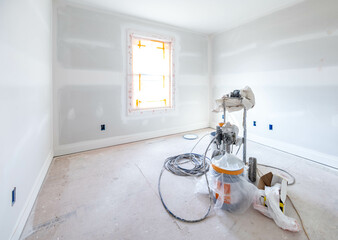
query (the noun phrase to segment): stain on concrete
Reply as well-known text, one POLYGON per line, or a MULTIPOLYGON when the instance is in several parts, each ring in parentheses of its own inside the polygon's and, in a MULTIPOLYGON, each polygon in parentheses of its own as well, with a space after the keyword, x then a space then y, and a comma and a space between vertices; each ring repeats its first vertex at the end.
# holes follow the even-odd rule
POLYGON ((45 222, 35 226, 33 226, 32 230, 24 237, 22 238, 25 239, 40 231, 49 229, 50 228, 62 223, 66 221, 71 217, 76 215, 76 211, 73 211, 66 214, 59 216, 57 216, 45 222))

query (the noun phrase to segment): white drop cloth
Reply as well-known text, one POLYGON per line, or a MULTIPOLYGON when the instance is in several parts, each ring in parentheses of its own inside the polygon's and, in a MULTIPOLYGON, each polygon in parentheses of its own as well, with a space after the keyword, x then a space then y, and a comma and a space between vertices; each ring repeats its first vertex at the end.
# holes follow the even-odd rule
POLYGON ((250 87, 246 86, 246 87, 240 90, 240 93, 242 98, 232 98, 225 95, 221 98, 216 100, 216 108, 212 111, 217 112, 222 112, 223 110, 223 101, 225 104, 226 108, 228 112, 232 112, 241 110, 245 107, 248 110, 254 107, 255 103, 255 97, 253 92, 250 87))

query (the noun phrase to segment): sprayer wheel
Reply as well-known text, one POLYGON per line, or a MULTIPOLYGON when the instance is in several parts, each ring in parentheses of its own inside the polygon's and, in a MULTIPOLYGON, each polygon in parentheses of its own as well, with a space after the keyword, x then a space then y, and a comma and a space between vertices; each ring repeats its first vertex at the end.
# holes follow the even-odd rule
POLYGON ((249 166, 248 173, 248 177, 251 182, 255 182, 256 180, 256 175, 257 163, 257 159, 253 157, 250 157, 249 160, 249 166))

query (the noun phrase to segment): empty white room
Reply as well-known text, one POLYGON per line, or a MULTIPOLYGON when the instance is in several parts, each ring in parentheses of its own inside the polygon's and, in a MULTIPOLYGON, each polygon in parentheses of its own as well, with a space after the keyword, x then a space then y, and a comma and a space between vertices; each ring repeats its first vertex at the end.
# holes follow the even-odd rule
POLYGON ((0 0, 0 240, 104 240, 199 239, 260 240, 271 239, 312 240, 336 240, 338 232, 338 0, 332 0, 52 0, 0 0))

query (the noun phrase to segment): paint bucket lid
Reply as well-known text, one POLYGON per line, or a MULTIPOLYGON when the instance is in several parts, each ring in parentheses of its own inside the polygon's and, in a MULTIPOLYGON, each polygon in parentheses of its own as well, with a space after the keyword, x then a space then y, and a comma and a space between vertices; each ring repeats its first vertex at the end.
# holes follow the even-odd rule
POLYGON ((195 134, 186 134, 182 137, 185 139, 190 140, 194 140, 198 138, 199 137, 195 134))
POLYGON ((243 161, 234 155, 226 153, 225 155, 221 155, 215 156, 212 160, 212 166, 215 171, 221 173, 232 175, 238 175, 244 172, 244 165, 243 161))

